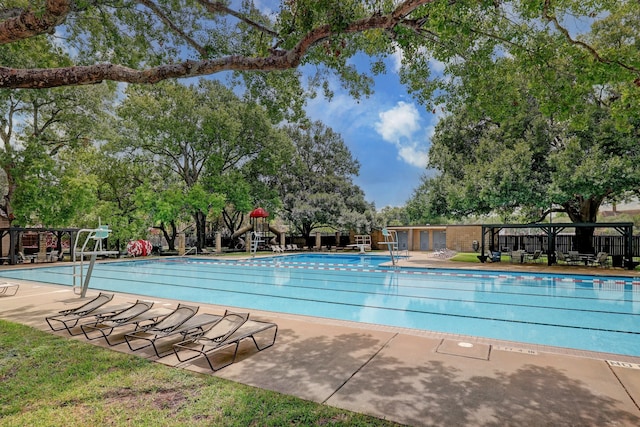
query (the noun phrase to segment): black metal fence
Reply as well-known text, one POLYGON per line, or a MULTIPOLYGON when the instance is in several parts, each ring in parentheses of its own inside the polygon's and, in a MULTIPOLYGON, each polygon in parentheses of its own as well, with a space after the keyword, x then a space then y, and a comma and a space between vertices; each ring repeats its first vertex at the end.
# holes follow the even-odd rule
MULTIPOLYGON (((546 252, 548 247, 548 237, 545 235, 497 235, 498 247, 502 252, 508 252, 515 250, 523 249, 530 253, 539 250, 546 252)), ((610 236, 598 235, 593 237, 593 246, 595 252, 606 252, 612 256, 625 255, 624 236, 610 236)), ((557 251, 565 253, 571 250, 577 250, 574 235, 557 235, 555 247, 557 251)), ((635 257, 640 257, 640 236, 632 236, 632 255, 635 257)))

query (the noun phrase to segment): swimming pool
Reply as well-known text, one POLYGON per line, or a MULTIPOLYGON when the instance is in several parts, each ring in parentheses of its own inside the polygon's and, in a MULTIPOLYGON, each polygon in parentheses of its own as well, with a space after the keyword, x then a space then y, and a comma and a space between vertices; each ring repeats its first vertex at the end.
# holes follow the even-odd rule
MULTIPOLYGON (((172 258, 95 264, 90 288, 243 308, 305 315, 474 336, 636 356, 640 356, 640 279, 604 277, 408 268, 395 269, 379 266, 390 258, 379 256, 303 254, 277 257, 236 260, 225 258, 172 258)), ((48 267, 0 271, 0 277, 29 280, 71 286, 72 265, 57 265, 48 267)))

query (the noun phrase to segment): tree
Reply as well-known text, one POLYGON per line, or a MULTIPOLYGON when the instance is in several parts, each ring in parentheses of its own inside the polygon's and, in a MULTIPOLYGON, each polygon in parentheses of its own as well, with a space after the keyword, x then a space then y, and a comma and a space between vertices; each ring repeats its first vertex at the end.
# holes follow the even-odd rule
POLYGON ((385 206, 382 210, 378 211, 376 217, 376 222, 382 226, 380 227, 393 226, 401 226, 410 224, 410 219, 408 215, 407 211, 405 207, 395 207, 385 206))
POLYGON ((169 251, 175 251, 175 241, 179 231, 177 224, 187 210, 184 199, 182 188, 178 185, 170 185, 163 189, 154 188, 152 181, 143 186, 137 188, 135 197, 141 213, 148 217, 154 228, 161 231, 167 243, 169 251))
POLYGON ((109 242, 115 244, 119 250, 124 250, 129 240, 147 238, 149 223, 145 215, 141 213, 141 203, 137 196, 138 189, 147 187, 148 183, 153 181, 156 176, 150 173, 148 162, 141 161, 137 156, 127 157, 120 152, 114 150, 111 144, 107 143, 97 147, 88 148, 85 155, 77 159, 89 172, 95 179, 97 183, 96 194, 97 201, 93 207, 80 224, 108 224, 112 231, 109 242))
MULTIPOLYGON (((484 88, 478 79, 473 79, 475 86, 464 91, 468 103, 460 106, 437 126, 430 152, 429 166, 437 169, 440 175, 424 182, 424 189, 437 189, 439 193, 430 200, 444 199, 447 203, 436 203, 437 213, 459 216, 497 212, 504 217, 517 212, 521 220, 540 221, 552 210, 565 212, 573 222, 596 223, 599 206, 605 201, 614 201, 628 195, 640 186, 640 171, 636 166, 640 158, 640 148, 637 143, 640 132, 640 120, 634 110, 620 105, 622 99, 615 84, 587 89, 575 84, 571 91, 581 97, 564 101, 553 110, 539 95, 574 80, 578 71, 566 64, 562 64, 564 71, 543 89, 514 59, 504 58, 496 62, 494 71, 503 75, 502 85, 498 89, 489 79, 484 88)), ((592 249, 593 228, 576 228, 576 247, 586 252, 592 249)))
POLYGON ((361 189, 352 183, 352 177, 358 175, 359 163, 353 159, 341 136, 317 121, 309 125, 287 126, 286 130, 295 147, 295 151, 289 163, 284 166, 277 183, 283 206, 281 215, 284 220, 289 222, 309 241, 312 232, 318 228, 329 227, 338 230, 349 228, 370 231, 370 225, 373 220, 374 207, 364 200, 364 194, 361 189))
MULTIPOLYGON (((74 209, 80 212, 84 206, 82 193, 96 184, 89 179, 85 186, 78 179, 84 173, 79 165, 75 164, 71 151, 78 149, 83 150, 93 141, 108 134, 108 104, 112 99, 112 88, 107 84, 88 87, 66 87, 36 91, 14 90, 0 90, 0 165, 4 183, 0 213, 11 220, 17 217, 22 225, 43 224, 53 226, 67 223, 74 220, 74 209), (79 203, 75 208, 71 206, 73 199, 79 203)), ((28 49, 0 48, 0 61, 21 64, 26 67, 68 64, 69 59, 58 53, 53 45, 43 38, 23 42, 28 49)))
POLYGON ((207 216, 212 209, 217 213, 222 212, 225 186, 218 186, 230 173, 235 177, 241 177, 251 184, 256 183, 280 165, 281 137, 273 128, 264 109, 251 103, 243 102, 230 90, 215 81, 201 81, 196 85, 186 86, 173 82, 165 82, 152 87, 130 86, 127 91, 127 97, 118 110, 123 125, 122 138, 119 142, 121 149, 131 152, 141 151, 147 154, 148 167, 169 171, 179 180, 186 206, 190 206, 197 233, 197 247, 205 247, 205 228, 207 216))
POLYGON ((447 195, 445 190, 438 187, 444 182, 444 179, 438 179, 430 177, 426 174, 421 177, 421 183, 418 187, 414 189, 412 195, 406 204, 405 209, 409 224, 441 224, 446 223, 446 218, 449 214, 446 198, 447 195))
MULTIPOLYGON (((302 64, 321 65, 338 73, 354 94, 368 93, 371 83, 370 78, 358 72, 347 60, 360 51, 370 55, 389 55, 400 49, 404 55, 404 79, 425 100, 435 88, 429 82, 429 59, 447 60, 453 57, 485 61, 498 50, 525 55, 541 65, 552 51, 542 44, 530 46, 539 32, 553 31, 593 60, 614 72, 625 71, 636 80, 639 76, 637 49, 618 49, 613 44, 602 45, 571 36, 565 24, 565 17, 592 16, 594 21, 605 22, 609 17, 631 19, 638 16, 639 4, 634 0, 512 0, 459 0, 452 2, 434 0, 372 1, 340 0, 318 1, 314 0, 280 1, 277 14, 272 17, 256 9, 252 1, 244 1, 239 9, 232 9, 226 2, 211 0, 190 0, 176 4, 166 0, 112 3, 69 0, 41 0, 28 3, 16 0, 4 9, 0 26, 0 44, 19 46, 30 39, 58 32, 65 34, 65 48, 76 53, 77 59, 73 66, 46 66, 34 70, 10 62, 0 69, 0 88, 40 88, 94 83, 109 80, 132 83, 156 83, 165 79, 208 75, 225 71, 252 72, 292 70, 302 64)), ((382 61, 373 61, 373 73, 383 71, 382 61)), ((260 73, 252 73, 251 77, 259 79, 260 73)))
POLYGON ((54 159, 43 152, 36 156, 36 150, 26 150, 31 153, 26 157, 23 164, 28 164, 28 170, 23 174, 21 170, 13 170, 12 174, 15 178, 15 190, 11 195, 11 205, 15 208, 13 212, 16 222, 22 226, 37 225, 51 227, 68 227, 73 224, 84 224, 83 220, 91 211, 97 202, 96 191, 98 185, 96 177, 78 160, 86 158, 86 149, 63 149, 54 159))

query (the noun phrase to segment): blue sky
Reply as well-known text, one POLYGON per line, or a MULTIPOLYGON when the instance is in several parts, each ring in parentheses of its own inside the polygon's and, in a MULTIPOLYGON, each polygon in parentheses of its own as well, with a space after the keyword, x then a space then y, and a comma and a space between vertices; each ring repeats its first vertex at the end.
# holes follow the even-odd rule
MULTIPOLYGON (((365 193, 366 200, 374 203, 378 210, 386 206, 403 206, 420 182, 420 178, 426 171, 427 154, 432 133, 438 117, 414 101, 400 82, 397 71, 401 57, 395 56, 387 60, 388 70, 387 75, 375 77, 374 95, 357 101, 341 88, 336 80, 332 86, 335 96, 329 101, 320 96, 308 102, 307 115, 314 120, 319 120, 341 134, 353 157, 360 162, 360 174, 353 180, 365 193)), ((254 4, 266 14, 273 14, 278 7, 279 2, 272 0, 254 0, 254 4)), ((368 69, 369 58, 357 58, 357 65, 363 69, 368 69)), ((434 63, 434 71, 442 71, 441 64, 434 63)))
MULTIPOLYGON (((419 185, 421 176, 427 171, 426 167, 430 140, 439 117, 426 109, 410 97, 404 86, 400 84, 398 75, 396 71, 399 58, 389 58, 387 75, 375 77, 374 95, 357 101, 342 89, 337 82, 331 86, 336 95, 330 101, 322 97, 308 101, 307 112, 312 120, 319 120, 341 134, 353 157, 360 162, 360 175, 353 180, 365 193, 366 200, 375 203, 377 210, 387 206, 403 206, 411 196, 414 189, 419 185)), ((358 62, 366 62, 365 58, 360 58, 358 62)))

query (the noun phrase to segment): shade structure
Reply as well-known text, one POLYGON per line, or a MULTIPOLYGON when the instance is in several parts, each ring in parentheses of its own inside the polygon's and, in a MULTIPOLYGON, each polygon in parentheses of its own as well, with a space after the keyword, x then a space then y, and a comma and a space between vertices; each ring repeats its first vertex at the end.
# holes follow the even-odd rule
POLYGON ((269 216, 268 212, 262 208, 260 207, 259 207, 255 209, 250 213, 250 218, 265 218, 269 216))

